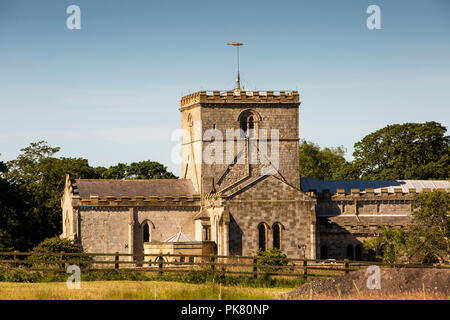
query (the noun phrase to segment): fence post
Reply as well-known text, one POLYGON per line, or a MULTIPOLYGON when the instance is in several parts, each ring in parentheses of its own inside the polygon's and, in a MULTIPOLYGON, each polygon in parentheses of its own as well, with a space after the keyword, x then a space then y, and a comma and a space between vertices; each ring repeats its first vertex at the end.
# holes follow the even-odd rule
POLYGON ((257 279, 257 259, 255 256, 253 259, 253 278, 256 279, 257 279))
POLYGON ((211 270, 214 274, 215 268, 215 258, 212 254, 210 257, 210 262, 211 270))
POLYGON ((116 252, 115 255, 115 269, 119 269, 119 252, 116 252))
POLYGON ((162 264, 163 260, 163 256, 161 252, 158 257, 158 262, 159 274, 162 275, 163 263, 162 264))
POLYGON ((13 265, 14 267, 18 267, 18 263, 16 262, 17 256, 17 251, 14 251, 14 261, 13 265))
POLYGON ((345 259, 344 262, 345 272, 346 274, 349 273, 349 259, 345 259))
POLYGON ((307 279, 307 260, 308 259, 304 258, 303 263, 303 270, 304 268, 303 277, 305 279, 307 279))

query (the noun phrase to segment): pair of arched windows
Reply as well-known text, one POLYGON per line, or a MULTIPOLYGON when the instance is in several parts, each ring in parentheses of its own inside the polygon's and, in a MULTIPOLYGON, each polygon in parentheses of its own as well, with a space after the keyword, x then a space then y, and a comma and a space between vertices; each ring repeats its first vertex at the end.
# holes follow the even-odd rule
MULTIPOLYGON (((263 251, 267 250, 268 246, 268 237, 270 228, 269 227, 266 223, 260 223, 258 227, 258 231, 259 249, 263 251)), ((281 249, 282 230, 283 228, 281 224, 281 223, 276 222, 272 227, 272 232, 273 248, 282 250, 281 249)))
POLYGON ((258 124, 260 120, 259 116, 254 112, 250 110, 245 110, 240 114, 239 118, 240 128, 244 137, 248 137, 250 138, 257 137, 258 124))

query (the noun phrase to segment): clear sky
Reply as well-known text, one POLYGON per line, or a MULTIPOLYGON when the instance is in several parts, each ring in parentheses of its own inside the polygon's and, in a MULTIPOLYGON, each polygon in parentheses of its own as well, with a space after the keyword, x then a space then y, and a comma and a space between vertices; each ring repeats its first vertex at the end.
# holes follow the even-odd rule
POLYGON ((180 165, 171 162, 171 151, 177 144, 171 140, 171 133, 180 127, 179 101, 182 95, 199 90, 225 90, 234 88, 236 64, 235 49, 225 43, 238 40, 247 44, 241 50, 241 74, 245 88, 253 90, 299 90, 302 103, 300 109, 300 136, 324 147, 345 146, 348 151, 346 156, 350 161, 354 143, 368 134, 389 124, 411 122, 437 121, 448 127, 450 123, 450 0, 393 1, 363 0, 321 1, 185 1, 42 0, 38 1, 0 0, 0 161, 12 160, 32 141, 46 140, 52 146, 61 146, 60 156, 88 158, 92 166, 147 160, 159 161, 180 176, 180 165), (73 3, 81 8, 81 30, 68 30, 66 8, 73 3), (378 5, 381 9, 381 30, 369 30, 366 25, 368 5, 378 5))

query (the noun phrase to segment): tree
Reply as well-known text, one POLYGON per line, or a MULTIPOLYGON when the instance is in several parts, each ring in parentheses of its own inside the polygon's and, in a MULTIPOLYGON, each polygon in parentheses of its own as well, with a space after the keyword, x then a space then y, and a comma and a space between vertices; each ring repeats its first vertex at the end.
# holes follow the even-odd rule
POLYGON ((173 174, 167 171, 165 166, 157 162, 147 161, 138 162, 128 165, 120 163, 107 169, 103 167, 91 167, 87 159, 79 158, 67 158, 63 157, 57 158, 53 155, 60 151, 60 147, 51 147, 44 141, 31 143, 27 148, 21 149, 22 153, 16 159, 6 163, 0 162, 0 248, 7 250, 14 249, 24 251, 31 249, 45 238, 50 238, 60 234, 62 230, 61 211, 61 199, 65 184, 65 177, 68 173, 72 179, 100 179, 104 178, 113 179, 146 179, 177 178, 173 174))
POLYGON ((410 256, 415 255, 423 263, 437 262, 442 263, 449 260, 450 250, 450 194, 445 191, 435 190, 432 192, 424 192, 416 195, 414 203, 414 209, 409 227, 409 240, 408 244, 410 249, 410 256))
POLYGON ((445 136, 446 128, 437 122, 428 122, 424 123, 410 123, 389 125, 366 136, 359 142, 355 143, 355 150, 353 154, 355 159, 353 163, 361 175, 362 179, 376 180, 417 179, 447 179, 450 175, 450 136, 445 136))
POLYGON ((320 146, 310 141, 302 140, 300 144, 299 153, 300 177, 312 177, 318 179, 357 179, 357 175, 351 163, 348 163, 344 157, 346 151, 344 147, 340 146, 336 148, 327 148, 321 149, 320 146))
POLYGON ((177 177, 172 173, 167 171, 167 167, 157 162, 151 161, 143 161, 139 162, 134 162, 129 165, 120 163, 107 169, 103 168, 97 168, 97 172, 101 172, 102 178, 107 179, 176 179, 177 177))
POLYGON ((33 254, 29 256, 27 260, 33 263, 33 267, 55 267, 51 263, 49 264, 43 262, 49 262, 62 260, 69 259, 76 260, 78 265, 82 266, 86 265, 80 262, 92 261, 92 257, 84 254, 75 256, 67 255, 62 254, 65 253, 83 253, 78 244, 72 240, 66 239, 62 239, 56 236, 56 237, 49 238, 45 239, 32 249, 33 254), (55 253, 61 254, 56 256, 55 253))
POLYGON ((407 232, 401 229, 384 226, 379 228, 377 236, 368 240, 364 244, 365 247, 373 250, 382 251, 381 259, 386 263, 394 263, 415 260, 425 264, 436 262, 442 263, 449 260, 450 250, 450 221, 449 217, 450 209, 450 194, 445 191, 435 190, 431 192, 424 192, 416 195, 413 206, 414 210, 411 215, 411 220, 407 232))
POLYGON ((20 198, 20 202, 15 205, 15 220, 9 219, 11 224, 10 231, 16 228, 14 246, 17 250, 28 250, 45 238, 52 237, 61 233, 62 229, 60 203, 65 181, 65 174, 67 173, 76 178, 95 178, 94 168, 90 167, 86 159, 76 158, 56 158, 52 156, 59 151, 58 147, 51 147, 44 141, 32 143, 28 147, 21 149, 22 153, 14 160, 8 162, 8 171, 3 173, 4 178, 20 198))
POLYGON ((407 248, 406 244, 407 240, 407 235, 404 230, 398 228, 394 228, 387 226, 382 226, 378 228, 376 236, 372 238, 367 240, 363 245, 368 249, 381 253, 377 255, 377 259, 382 259, 383 263, 393 264, 395 263, 404 262, 407 255, 407 248))
POLYGON ((4 162, 0 162, 0 251, 8 251, 17 247, 20 232, 20 226, 25 220, 23 214, 25 207, 25 197, 18 188, 2 177, 8 170, 7 166, 4 162))

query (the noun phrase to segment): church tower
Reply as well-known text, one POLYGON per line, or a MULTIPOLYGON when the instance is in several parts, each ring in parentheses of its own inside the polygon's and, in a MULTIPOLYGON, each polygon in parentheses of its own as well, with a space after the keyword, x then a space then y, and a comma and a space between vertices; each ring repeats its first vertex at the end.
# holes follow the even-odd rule
POLYGON ((273 175, 296 189, 300 189, 298 150, 299 144, 299 95, 297 91, 250 91, 238 88, 232 91, 201 91, 182 97, 180 108, 183 132, 182 147, 182 178, 191 179, 202 196, 210 192, 218 192, 235 187, 242 181, 255 177, 266 175, 273 175))

